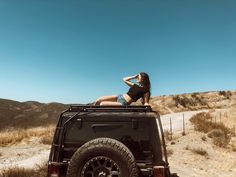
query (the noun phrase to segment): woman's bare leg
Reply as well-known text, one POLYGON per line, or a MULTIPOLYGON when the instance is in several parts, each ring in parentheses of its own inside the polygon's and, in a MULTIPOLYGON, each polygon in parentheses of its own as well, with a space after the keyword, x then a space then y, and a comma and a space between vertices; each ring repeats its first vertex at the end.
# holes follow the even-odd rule
POLYGON ((109 96, 103 96, 97 99, 95 103, 95 105, 100 105, 101 102, 106 101, 112 102, 116 102, 117 100, 118 95, 113 95, 109 96))
POLYGON ((122 104, 118 102, 104 101, 103 101, 99 104, 102 105, 109 105, 107 106, 112 105, 122 105, 122 104))

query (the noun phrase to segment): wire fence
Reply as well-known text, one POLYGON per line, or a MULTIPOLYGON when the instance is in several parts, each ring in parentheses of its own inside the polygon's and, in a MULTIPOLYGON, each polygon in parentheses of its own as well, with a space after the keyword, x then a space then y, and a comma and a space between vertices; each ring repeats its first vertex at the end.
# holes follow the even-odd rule
MULTIPOLYGON (((225 124, 225 121, 226 123, 228 119, 229 119, 233 117, 230 117, 228 112, 226 111, 222 112, 220 112, 217 114, 212 116, 211 118, 211 122, 217 123, 221 123, 225 124)), ((173 121, 172 117, 170 115, 169 119, 169 123, 168 130, 166 127, 165 131, 168 131, 168 136, 170 137, 168 137, 171 141, 173 138, 173 134, 178 131, 179 133, 179 130, 175 130, 173 127, 174 122, 173 121)), ((185 113, 183 113, 182 116, 181 121, 182 121, 181 125, 182 124, 181 132, 183 136, 185 136, 187 132, 185 132, 189 129, 187 129, 187 125, 188 127, 185 115, 185 113)), ((236 125, 227 125, 233 134, 236 135, 236 125)))

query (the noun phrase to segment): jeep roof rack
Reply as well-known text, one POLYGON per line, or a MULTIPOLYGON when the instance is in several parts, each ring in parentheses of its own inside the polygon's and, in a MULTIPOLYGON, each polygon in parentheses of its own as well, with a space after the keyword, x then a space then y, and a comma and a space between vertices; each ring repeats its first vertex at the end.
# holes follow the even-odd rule
POLYGON ((129 112, 152 112, 152 108, 149 106, 135 105, 119 106, 121 105, 113 106, 97 106, 79 105, 71 105, 69 109, 65 112, 86 112, 91 111, 95 112, 100 111, 112 111, 129 112))

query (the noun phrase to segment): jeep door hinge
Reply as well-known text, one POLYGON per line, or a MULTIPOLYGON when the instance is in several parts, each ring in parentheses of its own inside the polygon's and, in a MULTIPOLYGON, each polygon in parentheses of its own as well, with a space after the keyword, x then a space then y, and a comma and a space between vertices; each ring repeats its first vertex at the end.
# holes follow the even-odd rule
POLYGON ((133 119, 131 120, 132 122, 132 128, 134 129, 138 129, 138 123, 137 119, 133 119))
POLYGON ((76 121, 78 122, 78 126, 77 126, 79 129, 82 128, 82 119, 80 118, 79 117, 76 121))

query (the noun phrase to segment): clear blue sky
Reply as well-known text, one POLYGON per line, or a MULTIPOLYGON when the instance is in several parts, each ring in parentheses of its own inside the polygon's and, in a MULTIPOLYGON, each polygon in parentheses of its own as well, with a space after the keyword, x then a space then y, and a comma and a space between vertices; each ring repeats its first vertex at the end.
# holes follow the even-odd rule
POLYGON ((236 90, 236 0, 230 0, 104 0, 19 0, 0 0, 0 98, 12 99, 20 101, 33 100, 44 102, 83 103, 91 102, 100 96, 127 92, 128 88, 123 82, 122 78, 143 71, 147 72, 150 76, 152 84, 152 96, 217 90, 236 90))

